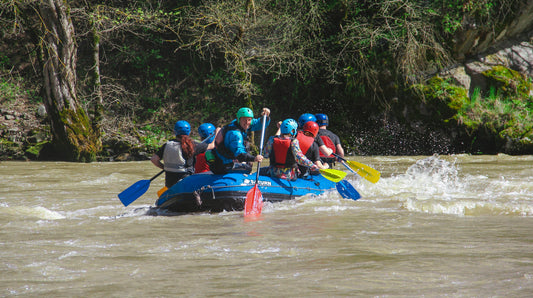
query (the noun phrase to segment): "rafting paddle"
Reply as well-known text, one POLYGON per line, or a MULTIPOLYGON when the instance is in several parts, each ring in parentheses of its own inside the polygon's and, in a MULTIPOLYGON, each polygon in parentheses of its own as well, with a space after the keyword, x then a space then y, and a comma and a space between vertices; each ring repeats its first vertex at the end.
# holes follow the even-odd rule
POLYGON ((376 183, 380 178, 380 172, 364 164, 358 162, 352 161, 347 160, 337 154, 334 153, 332 154, 341 160, 343 165, 347 168, 354 173, 356 173, 367 180, 373 183, 376 183))
POLYGON ((334 169, 320 169, 319 171, 325 178, 334 182, 338 182, 342 180, 347 174, 346 172, 334 169))
POLYGON ((348 199, 356 200, 360 198, 361 196, 349 182, 345 180, 339 181, 341 182, 336 183, 336 188, 339 193, 343 198, 348 199))
MULTIPOLYGON (((263 198, 261 193, 258 187, 258 181, 260 169, 260 161, 257 164, 257 172, 255 184, 253 188, 247 192, 244 209, 244 217, 260 216, 263 204, 263 198)), ((262 126, 260 146, 260 155, 262 154, 263 148, 263 144, 265 132, 266 118, 266 114, 264 114, 262 121, 262 126)))
POLYGON ((321 174, 327 179, 331 181, 336 182, 336 188, 339 193, 343 198, 356 200, 360 198, 361 196, 349 182, 345 180, 343 180, 347 174, 343 171, 332 169, 320 169, 321 174))
POLYGON ((149 188, 151 181, 158 177, 160 175, 165 171, 163 170, 157 174, 150 179, 148 180, 142 180, 138 181, 119 194, 118 195, 119 198, 124 205, 124 206, 128 206, 130 204, 145 193, 149 188))

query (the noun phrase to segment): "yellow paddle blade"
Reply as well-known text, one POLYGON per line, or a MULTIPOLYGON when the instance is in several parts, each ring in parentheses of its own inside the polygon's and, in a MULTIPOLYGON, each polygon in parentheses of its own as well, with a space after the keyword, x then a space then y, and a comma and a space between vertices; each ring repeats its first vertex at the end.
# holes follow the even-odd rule
POLYGON ((320 169, 320 172, 325 178, 334 182, 338 182, 342 180, 347 174, 348 173, 339 170, 331 169, 320 169))
POLYGON ((373 183, 376 183, 380 178, 380 172, 364 164, 354 161, 346 161, 350 167, 362 177, 369 181, 373 183))

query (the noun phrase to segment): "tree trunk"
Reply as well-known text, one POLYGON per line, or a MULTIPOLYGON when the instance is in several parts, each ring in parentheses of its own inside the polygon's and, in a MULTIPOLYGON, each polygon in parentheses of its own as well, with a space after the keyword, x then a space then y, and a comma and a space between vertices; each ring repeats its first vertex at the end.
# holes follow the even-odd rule
POLYGON ((77 46, 74 39, 74 29, 70 16, 67 2, 62 0, 46 0, 39 3, 39 11, 43 25, 41 48, 43 56, 44 97, 47 111, 50 116, 55 158, 71 161, 93 161, 102 147, 101 141, 98 134, 94 130, 86 112, 80 104, 76 92, 76 56, 77 46))
POLYGON ((103 116, 103 97, 101 85, 100 66, 100 36, 97 29, 95 21, 93 16, 90 16, 90 33, 92 49, 93 55, 92 54, 93 61, 92 74, 92 78, 91 82, 93 90, 92 95, 95 99, 93 105, 94 109, 93 113, 94 115, 92 123, 92 127, 99 140, 101 136, 101 123, 103 116))

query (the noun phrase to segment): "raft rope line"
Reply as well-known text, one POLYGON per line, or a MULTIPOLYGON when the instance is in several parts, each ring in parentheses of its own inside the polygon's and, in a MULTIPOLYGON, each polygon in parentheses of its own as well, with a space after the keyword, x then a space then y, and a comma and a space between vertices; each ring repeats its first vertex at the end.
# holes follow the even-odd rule
MULTIPOLYGON (((233 188, 246 186, 248 185, 231 185, 217 186, 205 185, 193 192, 197 200, 198 205, 201 205, 202 202, 200 198, 202 193, 207 190, 210 190, 212 194, 212 199, 216 199, 215 193, 215 189, 222 188, 233 188)), ((319 191, 324 192, 328 189, 324 190, 319 188, 303 187, 291 187, 296 190, 300 189, 309 190, 319 191)), ((268 187, 281 188, 286 188, 286 187, 274 185, 272 185, 268 187)))
MULTIPOLYGON (((201 195, 204 191, 209 190, 211 191, 213 201, 215 198, 216 200, 215 189, 228 188, 234 188, 247 186, 249 185, 245 185, 241 184, 242 185, 227 185, 219 186, 205 185, 198 189, 192 192, 193 195, 196 200, 197 205, 200 206, 202 205, 201 195)), ((301 189, 318 191, 323 192, 330 190, 331 189, 325 189, 306 187, 291 187, 296 190, 301 189)), ((270 185, 269 187, 282 188, 286 188, 286 187, 274 185, 270 185)), ((168 196, 166 199, 168 200, 168 196)), ((294 195, 289 195, 292 196, 294 195)))

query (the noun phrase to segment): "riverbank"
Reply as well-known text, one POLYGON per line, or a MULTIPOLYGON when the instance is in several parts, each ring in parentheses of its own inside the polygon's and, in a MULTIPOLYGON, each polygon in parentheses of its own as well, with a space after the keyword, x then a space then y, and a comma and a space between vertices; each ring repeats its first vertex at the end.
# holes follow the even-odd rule
MULTIPOLYGON (((194 129, 206 121, 221 127, 234 119, 236 110, 246 105, 256 112, 265 106, 271 108, 274 122, 306 113, 326 113, 330 120, 330 129, 338 134, 348 155, 418 155, 466 153, 479 154, 533 154, 533 3, 516 0, 497 1, 489 5, 471 0, 467 5, 443 5, 438 1, 379 2, 369 5, 351 0, 333 4, 306 2, 259 2, 250 7, 239 2, 206 1, 194 6, 158 2, 116 2, 109 5, 54 1, 69 16, 59 23, 52 13, 38 17, 35 12, 55 8, 44 2, 10 2, 0 8, 0 81, 0 160, 30 160, 121 161, 146 159, 170 136, 176 120, 187 119, 194 129), (50 36, 50 24, 67 26, 71 34, 50 36), (48 50, 60 46, 71 50, 62 57, 48 50), (58 63, 53 70, 48 69, 58 57, 63 63, 58 63), (47 118, 42 102, 53 117, 47 118), (52 132, 56 145, 50 146, 52 132)), ((274 133, 272 126, 266 135, 274 133)))
MULTIPOLYGON (((0 161, 15 160, 50 160, 46 153, 47 147, 51 141, 50 127, 44 105, 40 103, 31 103, 25 98, 21 97, 11 101, 3 100, 0 110, 0 161)), ((103 135, 102 140, 104 148, 97 157, 97 161, 123 161, 146 160, 151 156, 154 146, 152 143, 144 143, 133 135, 124 135, 120 136, 113 134, 111 129, 106 130, 110 133, 103 135)))
MULTIPOLYGON (((498 133, 484 129, 470 135, 467 127, 460 127, 453 125, 445 125, 437 126, 433 121, 426 121, 420 116, 413 117, 409 115, 420 112, 404 109, 404 119, 395 118, 393 114, 386 116, 364 116, 343 123, 344 130, 332 128, 340 136, 347 155, 417 155, 448 154, 495 154, 499 153, 516 154, 530 154, 531 142, 527 143, 523 141, 526 137, 514 138, 501 138, 498 133), (411 117, 410 121, 404 122, 411 117)), ((40 103, 33 103, 24 98, 10 101, 4 101, 0 110, 0 160, 52 160, 47 153, 51 138, 50 127, 44 106, 40 103)), ((96 157, 96 161, 136 161, 147 160, 170 136, 168 129, 153 125, 149 130, 147 124, 138 129, 134 123, 126 124, 131 128, 120 130, 108 123, 112 121, 104 121, 102 139, 103 149, 96 157)), ((425 109, 419 105, 418 110, 425 109)), ((428 114, 426 118, 435 117, 428 114)), ((196 137, 194 129, 191 134, 196 137)))

